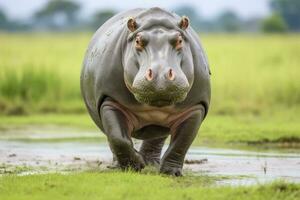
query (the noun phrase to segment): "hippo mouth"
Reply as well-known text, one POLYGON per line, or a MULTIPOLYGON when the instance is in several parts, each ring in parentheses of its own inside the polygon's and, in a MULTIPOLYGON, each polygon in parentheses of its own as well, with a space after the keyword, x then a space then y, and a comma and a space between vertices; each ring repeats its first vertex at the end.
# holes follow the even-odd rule
POLYGON ((148 104, 151 106, 159 107, 168 106, 174 103, 172 102, 174 101, 168 100, 159 99, 159 100, 149 102, 148 104))
POLYGON ((150 93, 134 93, 134 95, 136 99, 138 102, 152 106, 159 107, 167 106, 184 101, 187 95, 187 93, 185 92, 175 92, 163 94, 155 93, 148 92, 150 93))
POLYGON ((160 89, 158 90, 152 87, 149 88, 145 87, 134 88, 130 86, 125 80, 126 86, 129 90, 134 96, 137 101, 142 104, 146 104, 152 106, 159 107, 168 106, 174 104, 179 103, 185 100, 189 91, 190 88, 186 87, 180 87, 182 88, 176 87, 170 87, 166 89, 160 89))

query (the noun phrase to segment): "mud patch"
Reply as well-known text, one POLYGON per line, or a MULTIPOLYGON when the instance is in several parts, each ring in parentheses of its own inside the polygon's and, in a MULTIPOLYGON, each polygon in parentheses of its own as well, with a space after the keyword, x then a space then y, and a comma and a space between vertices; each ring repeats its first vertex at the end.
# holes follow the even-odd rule
POLYGON ((219 182, 220 184, 241 185, 245 185, 259 183, 264 183, 270 181, 277 180, 277 179, 295 182, 300 182, 300 154, 294 153, 282 153, 260 152, 233 150, 213 148, 191 148, 187 157, 189 159, 195 159, 203 157, 207 158, 207 162, 202 164, 194 165, 185 165, 185 170, 190 170, 196 174, 199 173, 205 173, 216 176, 237 177, 240 178, 228 178, 219 182))
MULTIPOLYGON (((192 173, 195 175, 204 175, 233 177, 233 179, 227 178, 219 182, 221 184, 235 184, 240 185, 267 182, 277 179, 282 179, 294 182, 300 182, 300 154, 276 153, 267 153, 222 149, 198 147, 200 148, 195 147, 190 149, 186 157, 184 168, 185 173, 192 173)), ((10 173, 27 174, 38 173, 61 172, 79 171, 88 170, 107 170, 112 163, 112 155, 107 144, 99 142, 68 142, 52 143, 40 142, 32 143, 16 141, 0 141, 0 169, 0 173, 5 174, 10 173)))
MULTIPOLYGON (((42 129, 29 130, 31 128, 6 131, 0 134, 0 174, 19 174, 24 175, 37 173, 66 172, 93 170, 94 171, 110 170, 110 166, 112 166, 112 155, 104 136, 99 133, 75 131, 71 129, 57 129, 48 126, 46 130, 42 129)), ((218 148, 196 147, 192 147, 188 152, 184 165, 184 174, 216 176, 214 177, 227 177, 220 179, 219 184, 241 185, 257 183, 262 183, 279 179, 295 182, 300 182, 300 153, 259 152, 243 150, 234 150, 218 148)), ((135 140, 135 145, 138 150, 140 143, 135 140)), ((166 145, 162 151, 166 151, 166 145)))

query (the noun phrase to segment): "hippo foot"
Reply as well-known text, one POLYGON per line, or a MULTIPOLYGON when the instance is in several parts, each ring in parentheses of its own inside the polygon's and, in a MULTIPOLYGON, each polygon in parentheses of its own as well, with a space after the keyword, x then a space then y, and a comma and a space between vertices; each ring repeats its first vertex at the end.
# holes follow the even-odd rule
POLYGON ((120 167, 119 163, 117 163, 119 162, 115 160, 111 163, 113 164, 108 165, 107 168, 110 169, 119 169, 120 167))
POLYGON ((118 160, 118 164, 121 169, 127 171, 125 170, 141 171, 145 166, 145 161, 144 161, 142 156, 139 153, 135 152, 132 156, 128 157, 120 158, 118 160))
POLYGON ((165 166, 161 166, 160 171, 160 173, 168 175, 175 176, 177 177, 182 176, 182 168, 180 167, 175 167, 165 166))
POLYGON ((160 164, 160 158, 158 157, 151 157, 146 155, 142 155, 146 165, 150 166, 154 166, 154 167, 158 168, 160 164))

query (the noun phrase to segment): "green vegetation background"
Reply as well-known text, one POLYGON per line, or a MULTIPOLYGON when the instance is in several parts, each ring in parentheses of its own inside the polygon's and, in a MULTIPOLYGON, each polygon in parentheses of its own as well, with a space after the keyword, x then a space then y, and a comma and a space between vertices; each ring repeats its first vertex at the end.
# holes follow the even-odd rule
MULTIPOLYGON (((299 66, 300 60, 300 35, 201 35, 200 37, 208 57, 212 73, 211 79, 212 87, 212 100, 209 114, 201 130, 201 134, 193 144, 208 144, 213 141, 223 142, 256 141, 295 141, 299 143, 300 131, 300 121, 299 116, 300 106, 300 70, 299 66)), ((0 39, 0 126, 35 124, 46 124, 75 125, 87 128, 96 128, 88 116, 80 94, 79 82, 82 62, 86 48, 92 35, 88 33, 83 34, 5 34, 1 33, 0 39)), ((116 83, 112 81, 107 85, 116 83)))
MULTIPOLYGON (((280 109, 293 109, 300 105, 300 85, 299 81, 300 71, 299 67, 300 59, 300 39, 298 35, 273 36, 251 35, 247 36, 235 35, 203 35, 201 39, 209 59, 211 70, 212 93, 211 114, 239 114, 243 113, 262 114, 268 112, 275 112, 280 109)), ((79 83, 82 62, 87 45, 92 34, 58 34, 54 35, 16 34, 0 34, 0 114, 25 114, 55 112, 81 113, 85 111, 80 94, 79 83)), ((107 84, 114 84, 113 81, 107 84)))

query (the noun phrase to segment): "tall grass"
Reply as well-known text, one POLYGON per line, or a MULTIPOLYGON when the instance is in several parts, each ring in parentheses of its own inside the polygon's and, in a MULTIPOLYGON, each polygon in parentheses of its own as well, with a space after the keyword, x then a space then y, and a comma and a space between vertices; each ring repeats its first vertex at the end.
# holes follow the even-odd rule
POLYGON ((35 69, 31 67, 27 67, 19 71, 21 72, 17 73, 11 69, 5 69, 2 77, 1 78, 1 85, 0 83, 1 94, 5 97, 12 100, 19 99, 25 102, 35 102, 39 101, 43 99, 54 100, 59 100, 62 98, 61 89, 61 79, 58 74, 54 73, 54 71, 47 70, 42 68, 35 69))
MULTIPOLYGON (((289 109, 300 105, 300 35, 271 36, 231 35, 206 35, 201 38, 210 62, 212 74, 212 99, 211 112, 224 114, 243 113, 260 113, 265 111, 275 110, 280 108, 289 109)), ((79 82, 81 65, 85 50, 92 34, 81 34, 77 35, 65 34, 45 35, 23 34, 10 35, 6 34, 0 34, 0 114, 20 114, 38 112, 81 112, 86 111, 80 95, 79 82)))
POLYGON ((250 36, 225 35, 221 36, 209 36, 203 38, 211 66, 212 76, 212 111, 223 113, 234 112, 238 113, 243 112, 251 112, 258 113, 268 109, 275 110, 281 107, 290 108, 300 104, 300 47, 300 35, 276 36, 250 36))

